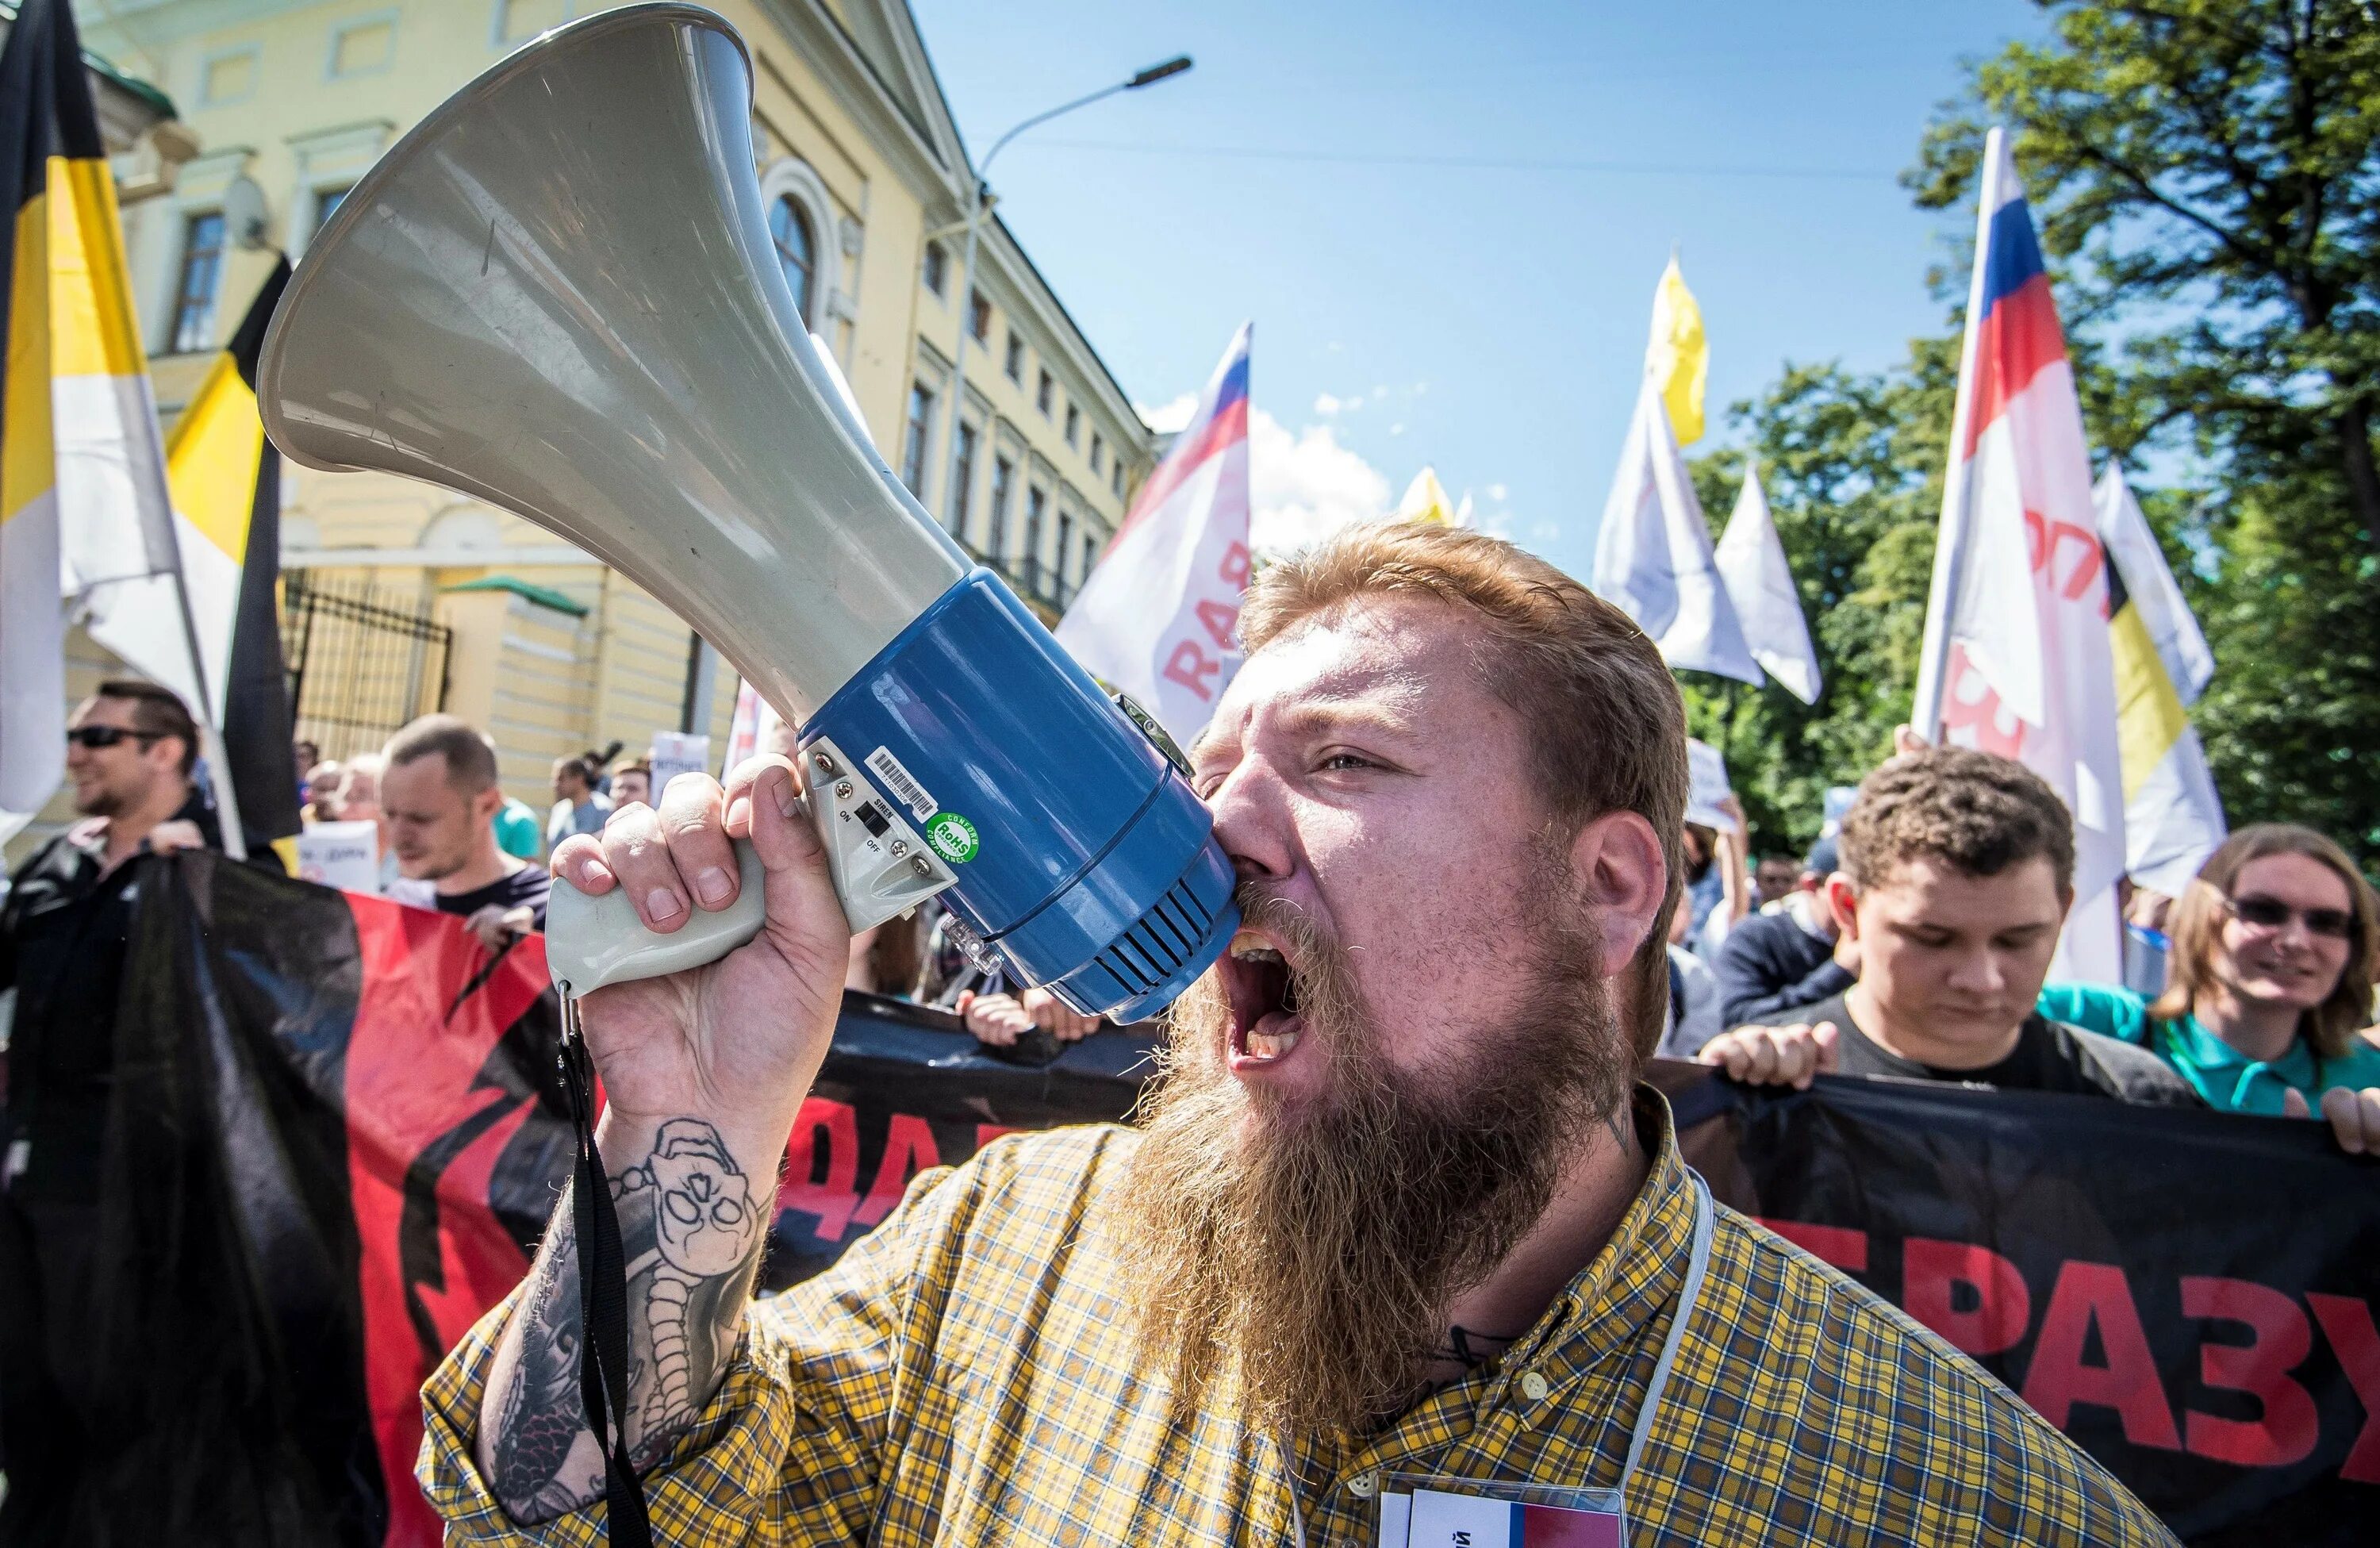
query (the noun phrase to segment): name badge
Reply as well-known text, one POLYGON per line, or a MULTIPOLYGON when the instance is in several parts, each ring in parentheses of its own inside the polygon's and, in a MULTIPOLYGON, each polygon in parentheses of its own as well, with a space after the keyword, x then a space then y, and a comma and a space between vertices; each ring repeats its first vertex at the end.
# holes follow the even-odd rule
POLYGON ((1459 1483, 1452 1480, 1407 1481, 1391 1474, 1380 1494, 1379 1548, 1626 1548, 1626 1526, 1618 1493, 1486 1483, 1459 1483))

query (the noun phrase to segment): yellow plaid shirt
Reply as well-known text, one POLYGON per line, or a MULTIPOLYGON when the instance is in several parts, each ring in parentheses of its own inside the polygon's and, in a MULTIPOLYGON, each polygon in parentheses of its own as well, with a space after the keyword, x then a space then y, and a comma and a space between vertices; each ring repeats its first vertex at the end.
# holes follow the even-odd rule
MULTIPOLYGON (((1618 1486, 1636 1413, 1673 1313, 1690 1252, 1694 1196, 1662 1100, 1640 1091, 1637 1121, 1658 1160, 1613 1238, 1501 1359, 1431 1394, 1383 1432, 1352 1448, 1304 1443, 1292 1457, 1235 1414, 1227 1391, 1195 1409, 1135 1368, 1113 1259, 1086 1219, 1135 1137, 1119 1127, 1081 1127, 1000 1140, 960 1168, 921 1174, 899 1210, 823 1275, 755 1305, 719 1395, 646 1487, 657 1540, 675 1545, 1293 1543, 1294 1488, 1307 1544, 1372 1544, 1384 1471, 1601 1487, 1618 1486)), ((1982 1371, 1887 1304, 1731 1211, 1720 1209, 1705 1284, 1628 1499, 1632 1543, 2167 1543, 2174 1540, 2119 1484, 1982 1371)), ((471 1458, 481 1393, 509 1301, 480 1323, 427 1383, 419 1478, 456 1543, 588 1543, 602 1538, 601 1505, 537 1529, 516 1527, 487 1491, 471 1458)))

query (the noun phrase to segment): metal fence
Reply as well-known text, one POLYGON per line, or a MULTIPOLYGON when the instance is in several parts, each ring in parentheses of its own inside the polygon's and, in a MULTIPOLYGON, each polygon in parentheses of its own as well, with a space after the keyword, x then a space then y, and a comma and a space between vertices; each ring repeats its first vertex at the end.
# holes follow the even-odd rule
POLYGON ((389 735, 413 718, 443 708, 453 632, 411 596, 374 588, 368 579, 344 584, 297 569, 285 574, 281 620, 297 739, 315 742, 325 758, 338 759, 378 748, 389 735))

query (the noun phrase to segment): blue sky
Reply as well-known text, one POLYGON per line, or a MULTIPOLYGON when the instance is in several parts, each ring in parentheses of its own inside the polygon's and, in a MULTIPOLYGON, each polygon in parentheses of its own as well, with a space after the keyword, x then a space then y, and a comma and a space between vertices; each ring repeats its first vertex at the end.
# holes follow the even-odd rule
POLYGON ((1336 0, 1114 5, 913 0, 920 25, 964 133, 978 155, 1015 120, 1178 51, 1196 56, 1194 72, 1030 130, 991 168, 1002 212, 1135 401, 1154 408, 1197 388, 1241 319, 1254 318, 1253 400, 1274 421, 1255 441, 1260 541, 1296 534, 1393 501, 1425 461, 1497 526, 1582 574, 1635 393, 1654 287, 1674 240, 1712 341, 1710 445, 1725 442, 1724 406, 1758 391, 1789 359, 1881 367, 1945 317, 1924 283, 1951 223, 1913 208, 1899 183, 1933 104, 1959 88, 1959 62, 2042 28, 2024 0, 1787 5, 1689 0, 1653 5, 1356 5, 1336 0))

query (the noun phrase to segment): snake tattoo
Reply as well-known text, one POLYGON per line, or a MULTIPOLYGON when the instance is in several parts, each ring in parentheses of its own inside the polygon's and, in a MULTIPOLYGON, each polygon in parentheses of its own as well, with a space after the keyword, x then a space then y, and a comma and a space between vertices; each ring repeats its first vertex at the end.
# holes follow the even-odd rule
MULTIPOLYGON (((656 1464, 707 1402, 729 1362, 761 1253, 769 1200, 757 1197, 713 1125, 679 1117, 662 1125, 647 1155, 609 1177, 626 1264, 629 1315, 629 1437, 632 1458, 639 1469, 656 1464)), ((504 1387, 492 1444, 491 1488, 510 1516, 525 1525, 550 1520, 602 1497, 601 1456, 585 1426, 579 1380, 581 1315, 573 1210, 566 1197, 554 1217, 518 1312, 523 1323, 519 1358, 504 1387)))

